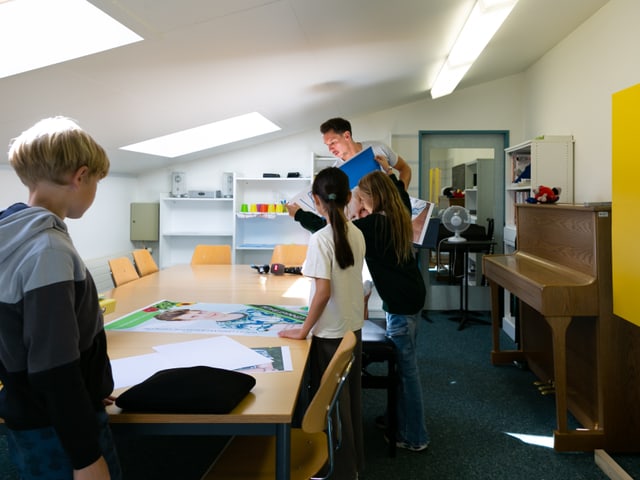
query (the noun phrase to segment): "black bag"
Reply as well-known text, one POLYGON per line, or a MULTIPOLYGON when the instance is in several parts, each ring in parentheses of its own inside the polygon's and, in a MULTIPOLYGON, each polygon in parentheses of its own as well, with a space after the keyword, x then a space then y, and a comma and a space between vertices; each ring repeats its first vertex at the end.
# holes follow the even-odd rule
POLYGON ((161 370, 139 384, 133 386, 123 393, 116 399, 115 404, 124 410, 160 413, 223 414, 229 413, 251 390, 255 385, 256 381, 254 377, 244 373, 206 366, 189 367, 161 370))

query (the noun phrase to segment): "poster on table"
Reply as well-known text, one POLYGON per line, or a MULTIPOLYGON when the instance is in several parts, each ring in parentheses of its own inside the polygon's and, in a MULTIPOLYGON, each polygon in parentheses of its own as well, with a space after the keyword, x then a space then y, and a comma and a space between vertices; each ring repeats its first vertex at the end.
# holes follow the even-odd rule
POLYGON ((168 301, 162 300, 130 313, 105 325, 105 330, 118 330, 135 332, 199 333, 225 335, 277 336, 279 331, 288 328, 300 326, 306 318, 307 307, 263 305, 219 304, 168 301))

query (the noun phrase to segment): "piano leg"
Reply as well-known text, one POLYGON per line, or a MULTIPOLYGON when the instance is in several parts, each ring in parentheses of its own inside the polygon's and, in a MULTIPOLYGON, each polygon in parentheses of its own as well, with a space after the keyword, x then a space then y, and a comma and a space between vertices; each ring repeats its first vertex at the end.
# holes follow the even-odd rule
POLYGON ((569 316, 553 316, 544 318, 552 329, 552 340, 554 371, 554 381, 556 393, 556 405, 557 425, 559 433, 566 433, 568 430, 568 417, 567 412, 568 408, 567 399, 567 370, 566 347, 566 331, 573 318, 569 316))

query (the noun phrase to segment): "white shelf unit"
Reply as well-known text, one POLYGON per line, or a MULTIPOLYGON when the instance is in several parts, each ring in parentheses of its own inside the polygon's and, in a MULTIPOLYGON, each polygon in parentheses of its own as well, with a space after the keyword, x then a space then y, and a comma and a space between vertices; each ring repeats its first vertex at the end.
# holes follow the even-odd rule
POLYGON ((527 198, 533 196, 532 189, 542 185, 552 188, 556 187, 561 188, 560 203, 574 203, 574 141, 572 136, 544 136, 506 149, 505 196, 505 225, 504 238, 505 244, 514 247, 516 234, 516 204, 526 202, 527 198), (526 167, 530 167, 530 180, 515 183, 518 176, 526 167))
POLYGON ((190 263, 193 250, 197 244, 233 244, 233 198, 179 198, 169 197, 160 199, 160 228, 159 255, 160 267, 164 268, 178 264, 190 263))
POLYGON ((245 264, 269 264, 273 248, 277 244, 293 243, 298 244, 307 244, 310 234, 286 212, 278 213, 242 212, 242 204, 246 205, 249 211, 252 205, 266 204, 271 205, 286 202, 297 194, 311 186, 311 179, 306 177, 292 178, 253 178, 235 177, 234 185, 233 228, 234 232, 233 241, 234 263, 245 264))
MULTIPOLYGON (((525 203, 528 198, 533 196, 533 189, 543 185, 548 187, 561 189, 559 203, 574 203, 574 141, 573 136, 552 136, 546 135, 505 149, 506 158, 505 165, 505 223, 503 236, 505 253, 512 253, 517 249, 516 240, 517 235, 516 214, 516 204, 525 203), (528 166, 530 170, 530 179, 517 182, 518 177, 528 166)), ((511 338, 515 340, 515 320, 511 311, 511 293, 505 290, 503 328, 511 338)))

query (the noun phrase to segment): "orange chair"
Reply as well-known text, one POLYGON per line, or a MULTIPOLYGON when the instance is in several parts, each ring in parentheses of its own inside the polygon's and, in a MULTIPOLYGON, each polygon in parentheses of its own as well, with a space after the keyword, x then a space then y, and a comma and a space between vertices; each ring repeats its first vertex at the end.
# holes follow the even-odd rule
POLYGON ((144 249, 137 249, 132 252, 132 254, 136 270, 141 277, 159 271, 159 269, 153 258, 148 250, 144 249))
POLYGON ((275 246, 273 252, 271 259, 271 264, 278 263, 282 264, 288 267, 291 266, 302 266, 307 254, 307 244, 281 244, 275 246))
POLYGON ((231 264, 231 249, 230 245, 197 245, 194 250, 191 261, 191 265, 231 264))
POLYGON ((108 261, 113 282, 116 287, 140 278, 134 266, 128 257, 119 257, 108 261))

